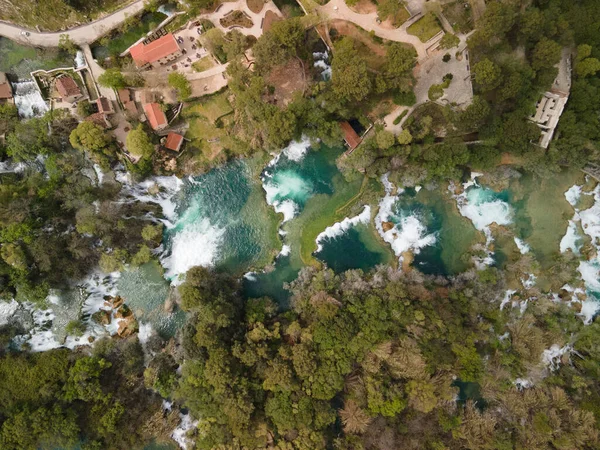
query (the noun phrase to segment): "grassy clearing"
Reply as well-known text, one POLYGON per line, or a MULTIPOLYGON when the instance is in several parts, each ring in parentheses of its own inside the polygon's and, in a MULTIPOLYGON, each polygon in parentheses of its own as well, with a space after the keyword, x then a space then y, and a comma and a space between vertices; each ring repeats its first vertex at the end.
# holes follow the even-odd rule
POLYGON ((211 56, 206 56, 197 61, 192 64, 193 69, 197 72, 202 72, 207 70, 215 66, 215 64, 211 56))
POLYGON ((422 42, 426 42, 432 38, 442 30, 438 21, 437 17, 432 13, 428 13, 416 22, 409 26, 407 30, 409 34, 417 36, 422 42))
POLYGON ((193 103, 185 108, 182 113, 182 117, 189 123, 189 127, 186 137, 192 141, 192 145, 200 150, 202 154, 207 160, 211 161, 219 155, 224 148, 228 148, 233 143, 228 130, 231 124, 230 120, 231 116, 228 116, 233 110, 227 98, 228 91, 214 95, 193 103))
POLYGON ((262 10, 264 6, 264 0, 247 0, 247 5, 250 10, 251 11, 256 14, 260 13, 262 10))
POLYGON ((442 11, 447 20, 449 21, 455 31, 461 33, 465 34, 471 31, 473 27, 472 9, 468 2, 463 0, 458 0, 454 2, 445 4, 442 7, 442 11))

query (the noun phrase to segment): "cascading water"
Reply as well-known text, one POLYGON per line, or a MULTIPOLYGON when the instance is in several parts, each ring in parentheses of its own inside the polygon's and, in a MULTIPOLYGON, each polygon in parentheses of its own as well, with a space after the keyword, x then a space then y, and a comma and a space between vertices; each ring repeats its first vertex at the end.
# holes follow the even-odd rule
POLYGON ((25 119, 40 116, 47 112, 49 108, 47 104, 42 97, 34 81, 19 81, 21 82, 12 83, 15 105, 20 116, 25 119))

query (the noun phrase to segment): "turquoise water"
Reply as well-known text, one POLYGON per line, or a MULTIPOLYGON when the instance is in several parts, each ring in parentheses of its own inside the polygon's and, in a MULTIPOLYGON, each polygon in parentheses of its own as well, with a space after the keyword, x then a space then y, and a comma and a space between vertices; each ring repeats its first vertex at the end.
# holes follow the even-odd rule
POLYGON ((256 265, 261 266, 269 262, 277 252, 278 240, 274 220, 269 215, 269 208, 265 203, 261 187, 257 180, 253 180, 248 165, 241 161, 236 161, 201 176, 186 179, 182 188, 175 198, 177 219, 172 227, 166 229, 164 238, 165 254, 162 261, 166 269, 167 278, 174 280, 195 265, 211 266, 240 275, 256 265))
POLYGON ((366 271, 380 264, 383 264, 389 261, 389 253, 383 249, 373 250, 365 243, 365 235, 372 233, 371 226, 361 224, 346 231, 342 235, 324 240, 322 251, 314 253, 316 257, 337 273, 352 269, 359 269, 366 271))

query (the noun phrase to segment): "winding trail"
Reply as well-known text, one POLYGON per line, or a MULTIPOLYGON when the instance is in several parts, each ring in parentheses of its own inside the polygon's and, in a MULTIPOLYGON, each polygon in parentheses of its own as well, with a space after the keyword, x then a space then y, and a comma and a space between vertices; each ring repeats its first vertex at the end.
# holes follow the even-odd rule
POLYGON ((144 9, 144 0, 135 0, 135 1, 121 9, 93 22, 66 30, 58 32, 38 32, 27 28, 14 25, 6 22, 0 21, 0 35, 22 44, 39 47, 58 47, 61 34, 68 34, 73 42, 79 45, 90 44, 120 25, 129 17, 135 15, 144 9), (21 33, 28 32, 28 36, 21 33))

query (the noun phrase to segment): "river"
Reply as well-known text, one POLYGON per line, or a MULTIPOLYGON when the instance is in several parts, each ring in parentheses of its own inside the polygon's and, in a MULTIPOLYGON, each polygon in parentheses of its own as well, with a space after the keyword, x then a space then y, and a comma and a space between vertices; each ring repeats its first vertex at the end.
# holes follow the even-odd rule
POLYGON ((157 177, 135 184, 121 171, 115 178, 123 184, 122 197, 161 205, 165 230, 159 254, 160 264, 152 263, 117 274, 95 273, 70 292, 52 292, 48 311, 36 312, 27 306, 16 309, 10 305, 0 311, 0 316, 15 314, 17 309, 34 325, 16 342, 28 342, 34 350, 79 345, 116 330, 92 323, 90 315, 102 308, 105 295, 121 295, 139 320, 145 338, 155 332, 166 338, 173 336, 186 318, 183 312, 165 307, 165 303, 190 267, 200 265, 226 271, 241 279, 246 297, 272 296, 284 310, 289 307, 290 294, 286 288, 304 266, 327 266, 337 273, 352 269, 370 270, 380 264, 390 264, 400 270, 418 270, 424 273, 449 277, 492 267, 505 269, 508 291, 498 293, 499 305, 524 307, 543 293, 576 305, 575 310, 588 322, 600 306, 600 186, 576 170, 565 170, 546 181, 512 170, 504 177, 475 174, 459 182, 407 187, 395 185, 393 173, 377 179, 345 179, 335 165, 343 150, 303 140, 292 144, 275 155, 236 160, 202 175, 183 178, 157 177), (89 327, 80 339, 64 335, 64 324, 82 314, 89 327), (573 269, 556 276, 558 266, 569 264, 573 269))

